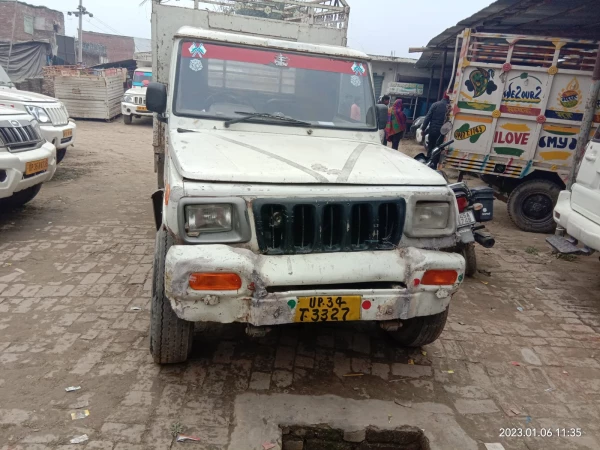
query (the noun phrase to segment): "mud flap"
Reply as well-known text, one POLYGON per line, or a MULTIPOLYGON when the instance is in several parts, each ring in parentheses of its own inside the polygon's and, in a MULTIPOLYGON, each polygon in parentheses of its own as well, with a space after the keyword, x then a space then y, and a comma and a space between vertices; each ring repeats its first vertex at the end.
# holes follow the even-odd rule
POLYGON ((162 223, 162 209, 164 197, 164 190, 161 189, 153 193, 151 197, 153 205, 153 210, 155 223, 157 232, 159 230, 162 223))

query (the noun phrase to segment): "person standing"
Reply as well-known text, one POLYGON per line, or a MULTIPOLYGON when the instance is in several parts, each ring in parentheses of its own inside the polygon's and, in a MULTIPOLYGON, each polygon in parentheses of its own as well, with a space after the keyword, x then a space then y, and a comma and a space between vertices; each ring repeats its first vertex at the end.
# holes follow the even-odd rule
POLYGON ((390 96, 388 95, 384 95, 381 99, 380 103, 385 105, 389 107, 390 100, 390 96))
POLYGON ((441 136, 441 129, 446 120, 449 104, 449 97, 446 91, 442 100, 434 103, 430 108, 425 118, 421 128, 425 134, 427 132, 429 136, 428 141, 428 147, 427 156, 429 157, 433 149, 436 148, 438 141, 441 136), (429 125, 429 131, 426 130, 429 125))
POLYGON ((403 111, 403 103, 401 99, 397 99, 389 110, 388 117, 388 122, 386 126, 386 140, 392 142, 392 147, 394 150, 398 150, 400 142, 404 135, 406 128, 406 116, 403 111))
MULTIPOLYGON (((389 112, 390 97, 389 95, 384 95, 381 99, 379 103, 384 105, 387 107, 389 112)), ((381 138, 382 145, 387 146, 387 139, 385 129, 383 130, 379 130, 380 140, 381 138)))

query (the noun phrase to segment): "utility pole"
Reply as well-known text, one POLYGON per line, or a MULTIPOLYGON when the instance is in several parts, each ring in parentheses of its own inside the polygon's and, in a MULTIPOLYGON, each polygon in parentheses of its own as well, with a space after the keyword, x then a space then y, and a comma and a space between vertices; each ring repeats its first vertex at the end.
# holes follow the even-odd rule
POLYGON ((79 25, 78 38, 79 42, 78 55, 78 64, 81 65, 82 63, 82 56, 83 52, 82 50, 83 38, 82 31, 83 16, 86 14, 93 18, 93 14, 88 11, 83 5, 83 0, 79 0, 79 5, 76 11, 68 11, 68 15, 73 15, 79 18, 79 25))

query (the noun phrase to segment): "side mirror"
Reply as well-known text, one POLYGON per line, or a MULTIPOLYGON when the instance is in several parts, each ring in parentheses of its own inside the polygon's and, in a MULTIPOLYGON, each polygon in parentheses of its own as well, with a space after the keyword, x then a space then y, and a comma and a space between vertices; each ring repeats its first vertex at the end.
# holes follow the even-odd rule
POLYGON ((376 107, 377 115, 377 119, 378 129, 385 129, 387 124, 388 118, 388 108, 386 105, 382 104, 377 104, 376 107))
POLYGON ((444 123, 440 130, 441 134, 445 136, 446 135, 452 130, 452 126, 453 126, 451 122, 448 122, 444 123))
POLYGON ((157 82, 151 82, 148 86, 146 92, 146 106, 149 111, 155 112, 159 114, 163 114, 166 110, 167 102, 167 89, 165 84, 157 82))

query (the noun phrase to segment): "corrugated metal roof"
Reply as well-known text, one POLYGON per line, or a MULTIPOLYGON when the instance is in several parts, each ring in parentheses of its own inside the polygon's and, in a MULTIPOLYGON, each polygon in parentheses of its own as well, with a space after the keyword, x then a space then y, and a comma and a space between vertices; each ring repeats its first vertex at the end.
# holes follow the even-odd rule
POLYGON ((598 5, 598 0, 498 0, 472 16, 461 21, 454 27, 449 28, 431 40, 428 45, 433 51, 423 53, 416 67, 440 66, 440 50, 449 49, 453 51, 456 37, 464 28, 471 28, 481 32, 495 33, 540 35, 583 39, 600 40, 600 9, 598 5))

